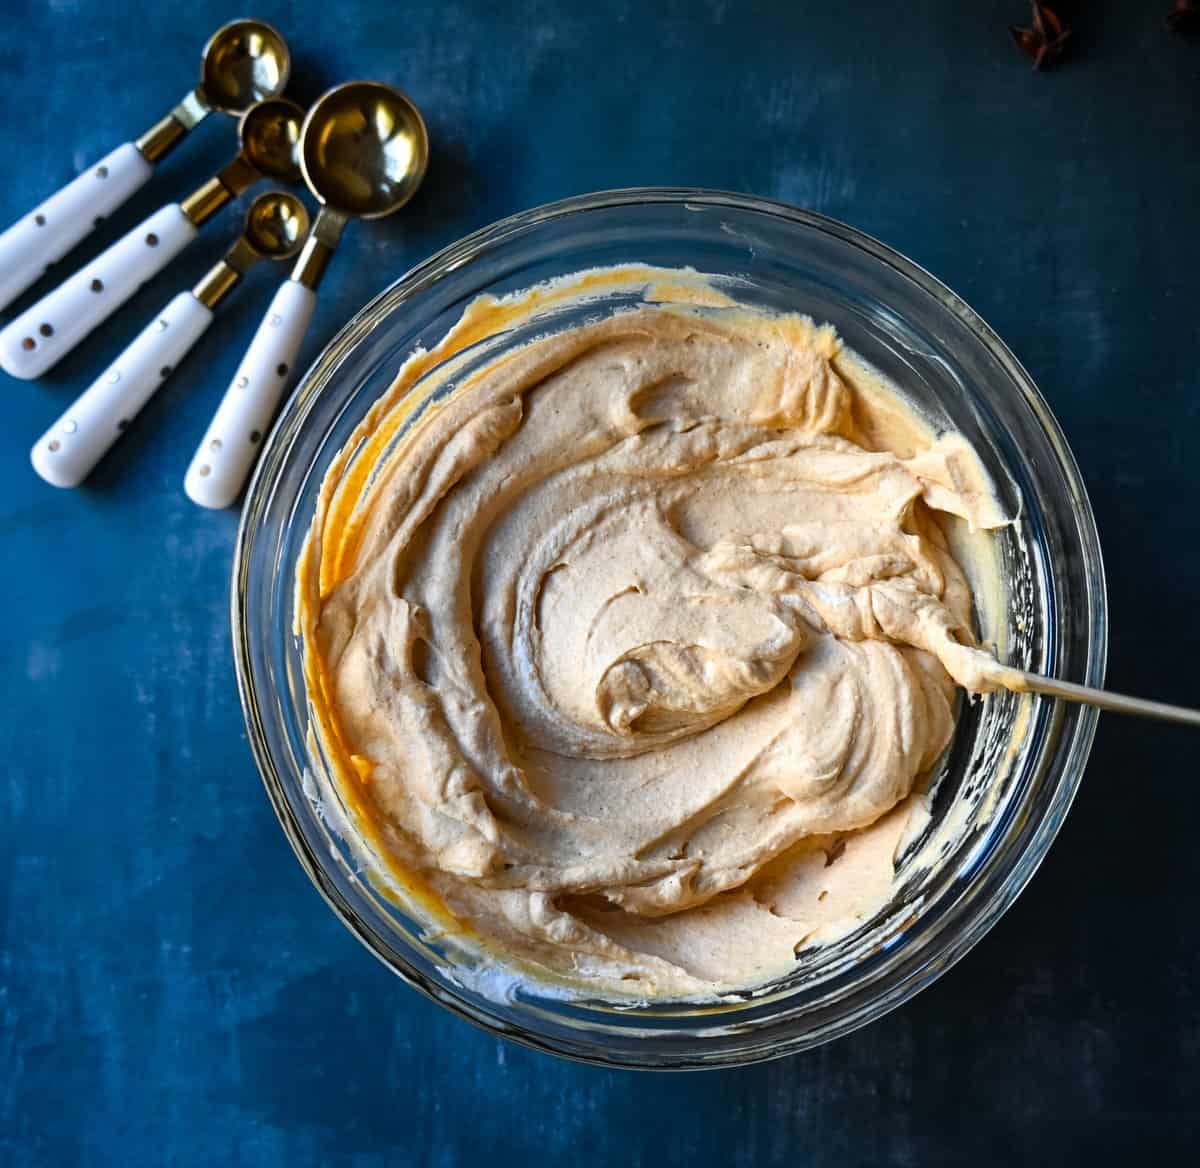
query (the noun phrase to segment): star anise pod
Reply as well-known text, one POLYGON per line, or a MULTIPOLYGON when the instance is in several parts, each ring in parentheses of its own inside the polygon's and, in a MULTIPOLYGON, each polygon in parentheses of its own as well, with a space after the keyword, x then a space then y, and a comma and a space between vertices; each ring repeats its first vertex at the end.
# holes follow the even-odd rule
POLYGON ((1070 35, 1070 29, 1054 9, 1038 0, 1032 0, 1032 26, 1011 26, 1010 32, 1015 43, 1032 61, 1034 70, 1040 70, 1052 66, 1061 58, 1065 44, 1070 35))
POLYGON ((1200 31, 1200 2, 1196 0, 1174 0, 1174 4, 1166 19, 1168 25, 1174 32, 1195 32, 1200 31))

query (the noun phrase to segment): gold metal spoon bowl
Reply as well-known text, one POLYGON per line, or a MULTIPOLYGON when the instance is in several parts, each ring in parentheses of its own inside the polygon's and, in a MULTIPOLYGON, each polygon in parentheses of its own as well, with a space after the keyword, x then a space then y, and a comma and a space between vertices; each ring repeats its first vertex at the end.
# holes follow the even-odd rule
POLYGON ((259 102, 279 96, 284 90, 290 75, 291 59, 285 40, 272 26, 257 20, 238 20, 223 26, 215 32, 202 51, 201 82, 167 115, 135 141, 138 149, 148 162, 158 161, 212 110, 238 116, 259 102))
POLYGON ((297 196, 283 191, 270 191, 256 197, 247 212, 244 235, 248 245, 252 247, 264 258, 284 259, 298 251, 308 231, 309 219, 307 209, 297 196))
POLYGON ((257 196, 247 210, 243 232, 225 255, 193 288, 194 296, 211 311, 255 264, 263 260, 286 260, 297 253, 308 233, 310 220, 307 209, 298 197, 285 191, 273 190, 257 196))
POLYGON ((264 177, 285 183, 296 183, 301 177, 298 161, 298 150, 304 116, 303 108, 286 99, 274 98, 257 103, 244 114, 239 123, 239 152, 232 162, 181 202, 184 213, 198 227, 230 200, 264 177))
POLYGON ((377 219, 396 212, 413 197, 426 174, 430 143, 424 120, 414 103, 398 89, 373 81, 348 82, 327 92, 313 106, 305 119, 300 139, 299 164, 305 183, 321 205, 311 236, 292 273, 293 280, 315 290, 349 218, 377 219))
POLYGON ((321 203, 350 216, 371 219, 391 214, 410 200, 424 178, 429 156, 428 133, 419 111, 406 95, 391 87, 375 82, 350 82, 327 92, 313 107, 306 120, 300 160, 305 181, 321 203))
POLYGON ((219 29, 205 46, 202 68, 202 88, 210 107, 221 111, 240 113, 254 103, 282 94, 290 73, 290 53, 280 34, 268 24, 257 20, 238 20, 219 29))
POLYGON ((257 103, 243 115, 239 128, 241 155, 262 175, 286 182, 298 182, 301 177, 298 155, 304 112, 296 103, 279 97, 257 103))

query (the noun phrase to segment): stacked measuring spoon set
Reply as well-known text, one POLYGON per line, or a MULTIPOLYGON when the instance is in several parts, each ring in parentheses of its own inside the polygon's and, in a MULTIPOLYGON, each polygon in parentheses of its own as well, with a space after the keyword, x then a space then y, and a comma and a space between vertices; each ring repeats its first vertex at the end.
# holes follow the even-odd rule
POLYGON ((212 111, 237 118, 238 151, 226 167, 178 202, 169 202, 0 329, 0 369, 19 379, 38 379, 100 326, 198 236, 205 224, 250 187, 263 181, 305 188, 319 206, 314 218, 299 195, 277 188, 258 195, 246 209, 242 233, 193 288, 179 292, 32 446, 31 460, 36 473, 52 486, 79 487, 210 325, 215 311, 254 263, 294 259, 187 468, 182 482, 189 499, 206 508, 227 508, 237 501, 295 367, 323 275, 350 218, 377 219, 399 210, 415 193, 426 173, 429 139, 421 113, 405 94, 379 82, 355 81, 330 89, 306 111, 282 95, 290 76, 290 53, 280 33, 259 20, 237 20, 217 30, 203 50, 200 83, 137 140, 121 145, 0 234, 0 309, 6 308, 153 177, 154 166, 212 111))

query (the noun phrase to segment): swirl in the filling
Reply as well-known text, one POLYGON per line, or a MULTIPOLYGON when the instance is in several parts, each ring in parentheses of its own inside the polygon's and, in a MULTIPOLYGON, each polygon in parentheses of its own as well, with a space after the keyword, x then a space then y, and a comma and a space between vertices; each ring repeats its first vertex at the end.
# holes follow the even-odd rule
POLYGON ((329 476, 300 577, 301 621, 318 733, 397 859, 462 925, 499 953, 599 987, 674 995, 756 983, 782 971, 798 944, 849 927, 876 904, 911 804, 891 816, 945 749, 953 730, 956 684, 987 690, 992 659, 973 647, 971 589, 949 550, 938 512, 985 527, 1000 521, 974 455, 953 435, 914 449, 909 438, 889 450, 871 405, 841 374, 837 337, 800 319, 651 306, 540 340, 484 366, 397 442, 378 441, 368 487, 350 471, 385 429, 391 407, 373 412, 329 476))

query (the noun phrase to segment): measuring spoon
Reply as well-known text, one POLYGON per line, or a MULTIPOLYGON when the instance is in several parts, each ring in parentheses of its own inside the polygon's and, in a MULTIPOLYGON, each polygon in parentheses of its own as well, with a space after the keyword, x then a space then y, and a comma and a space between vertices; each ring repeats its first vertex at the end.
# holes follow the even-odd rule
POLYGON ((300 145, 300 166, 308 188, 321 205, 313 230, 288 280, 279 289, 198 448, 185 477, 185 493, 200 506, 225 508, 235 501, 259 449, 245 436, 265 432, 286 385, 314 308, 316 290, 350 218, 374 219, 389 215, 409 201, 425 175, 429 151, 428 134, 419 110, 403 92, 376 82, 350 82, 330 90, 315 103, 304 122, 300 145))
POLYGON ((203 50, 200 84, 161 120, 140 137, 117 148, 0 235, 0 309, 6 307, 56 261, 63 257, 150 178, 153 164, 163 157, 211 111, 240 115, 254 103, 283 93, 290 71, 290 54, 281 36, 270 26, 258 20, 237 20, 218 29, 203 50))
MULTIPOLYGON (((309 229, 309 215, 297 196, 273 190, 255 198, 248 211, 243 234, 223 258, 191 290, 178 294, 90 388, 83 393, 35 444, 30 454, 34 469, 46 482, 59 487, 78 487, 207 328, 219 303, 254 264, 263 259, 288 259, 299 250, 309 229)), ((257 442, 260 435, 249 435, 248 442, 257 442)))
POLYGON ((0 331, 0 367, 16 378, 37 378, 54 365, 197 236, 198 228, 233 198, 264 177, 294 183, 300 176, 296 155, 304 113, 295 103, 278 98, 258 103, 245 113, 239 122, 240 154, 225 168, 180 203, 166 205, 0 331))

